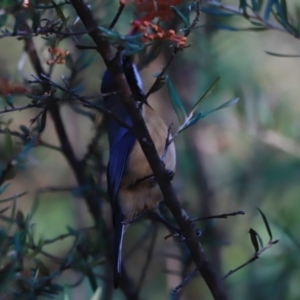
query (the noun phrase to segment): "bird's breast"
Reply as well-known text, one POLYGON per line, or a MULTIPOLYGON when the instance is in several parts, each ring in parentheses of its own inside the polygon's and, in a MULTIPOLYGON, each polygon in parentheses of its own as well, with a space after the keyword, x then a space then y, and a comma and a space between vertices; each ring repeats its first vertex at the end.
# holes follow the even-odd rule
MULTIPOLYGON (((144 154, 138 141, 136 141, 129 156, 127 166, 123 177, 121 181, 118 200, 124 214, 127 220, 130 220, 141 214, 142 212, 156 208, 163 197, 159 187, 154 178, 147 179, 140 181, 142 179, 153 174, 152 170, 144 154)), ((160 158, 165 151, 168 134, 168 128, 164 122, 160 117, 151 107, 144 105, 143 110, 143 116, 150 135, 153 141, 160 158)), ((176 155, 174 143, 172 143, 168 146, 164 161, 167 170, 175 171, 176 161, 176 155)))

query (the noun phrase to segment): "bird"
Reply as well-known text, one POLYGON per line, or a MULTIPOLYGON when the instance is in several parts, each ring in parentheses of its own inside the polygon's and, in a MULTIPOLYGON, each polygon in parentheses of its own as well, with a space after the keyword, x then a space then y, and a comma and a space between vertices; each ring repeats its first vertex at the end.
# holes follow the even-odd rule
MULTIPOLYGON (((113 215, 114 235, 114 287, 118 288, 121 273, 123 237, 126 229, 131 222, 145 213, 150 212, 157 212, 158 219, 167 225, 167 223, 159 214, 158 206, 163 197, 160 189, 152 173, 152 170, 133 131, 128 127, 121 124, 110 114, 104 115, 104 122, 108 136, 109 148, 109 160, 107 170, 107 178, 108 192, 112 208, 113 215)), ((176 150, 173 142, 167 143, 171 138, 169 132, 169 128, 159 115, 148 103, 145 97, 142 81, 132 56, 124 56, 122 60, 122 68, 133 97, 141 113, 159 156, 162 158, 171 180, 173 179, 176 163, 176 150)), ((102 77, 101 92, 103 95, 103 106, 109 111, 131 127, 132 121, 122 100, 122 96, 117 91, 117 85, 110 71, 107 69, 102 77)))

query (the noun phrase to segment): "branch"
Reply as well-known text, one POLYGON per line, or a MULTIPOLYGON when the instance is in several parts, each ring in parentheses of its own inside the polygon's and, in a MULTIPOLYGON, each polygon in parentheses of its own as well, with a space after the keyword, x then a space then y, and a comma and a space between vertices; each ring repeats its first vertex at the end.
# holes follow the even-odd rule
MULTIPOLYGON (((166 205, 170 210, 178 224, 183 235, 186 239, 186 243, 197 268, 200 272, 209 288, 214 298, 219 300, 227 299, 223 287, 208 261, 201 244, 198 240, 193 224, 189 221, 189 217, 179 201, 171 185, 168 173, 157 152, 146 126, 143 118, 139 110, 136 106, 129 87, 123 72, 122 67, 119 61, 115 59, 115 54, 112 47, 107 40, 103 38, 91 11, 84 2, 83 0, 70 0, 70 1, 87 30, 94 28, 90 31, 90 35, 97 47, 97 51, 99 52, 117 84, 124 103, 133 123, 133 129, 144 153, 152 169, 164 197, 166 205)), ((197 1, 197 2, 200 7, 200 1, 197 1)))
POLYGON ((195 276, 198 271, 197 269, 194 269, 189 275, 185 277, 181 283, 177 286, 176 286, 172 292, 173 297, 178 291, 178 290, 182 289, 184 285, 186 285, 189 280, 194 276, 195 276))
POLYGON ((219 218, 225 218, 225 219, 231 216, 242 215, 246 214, 245 213, 244 211, 236 211, 238 212, 234 212, 225 214, 210 216, 206 217, 202 217, 189 220, 192 222, 205 220, 219 218))
MULTIPOLYGON (((247 12, 247 17, 250 19, 256 20, 261 22, 265 27, 269 29, 273 29, 284 32, 287 32, 285 28, 270 21, 265 19, 259 15, 260 14, 254 12, 250 13, 247 12)), ((221 9, 226 11, 231 12, 237 15, 244 16, 244 14, 242 10, 236 7, 213 0, 207 0, 206 3, 210 5, 221 9)))
MULTIPOLYGON (((78 183, 81 186, 88 186, 89 182, 85 176, 84 164, 77 159, 74 152, 64 126, 60 113, 59 107, 55 103, 50 105, 49 106, 49 111, 51 115, 54 122, 55 128, 61 145, 61 149, 64 155, 75 175, 78 183)), ((36 73, 42 82, 43 92, 45 93, 49 93, 51 89, 51 85, 47 81, 43 81, 42 74, 46 74, 43 68, 37 52, 32 40, 33 39, 24 39, 25 45, 25 49, 28 54, 29 58, 36 73)), ((100 202, 97 195, 92 193, 86 193, 85 198, 90 211, 94 218, 95 222, 99 225, 100 220, 99 216, 101 215, 100 210, 101 212, 100 202)))
POLYGON ((123 11, 125 7, 125 5, 122 1, 118 1, 120 2, 119 8, 116 15, 115 16, 113 20, 108 29, 111 30, 112 30, 114 26, 115 26, 123 11))
POLYGON ((269 243, 258 251, 247 261, 238 267, 234 269, 229 271, 226 275, 221 278, 222 281, 229 277, 229 276, 243 268, 249 264, 253 262, 258 259, 261 254, 268 249, 279 242, 278 238, 277 240, 273 241, 269 241, 269 243))

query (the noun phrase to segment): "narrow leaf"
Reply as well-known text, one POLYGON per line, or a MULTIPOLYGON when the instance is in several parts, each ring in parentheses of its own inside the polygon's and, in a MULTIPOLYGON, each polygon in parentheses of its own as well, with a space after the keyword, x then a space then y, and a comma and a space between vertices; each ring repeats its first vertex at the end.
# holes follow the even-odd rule
POLYGON ((39 129, 39 133, 42 133, 44 131, 46 124, 47 113, 47 109, 44 109, 43 113, 42 113, 39 129))
POLYGON ((256 0, 251 0, 252 6, 253 11, 256 12, 258 11, 258 6, 259 8, 258 3, 256 0))
POLYGON ((64 285, 63 292, 63 300, 70 300, 69 289, 70 288, 66 285, 64 285))
POLYGON ((263 212, 258 208, 257 208, 260 213, 262 217, 268 233, 270 240, 271 242, 272 240, 272 233, 267 219, 263 212))
POLYGON ((205 117, 207 115, 205 115, 201 112, 199 113, 188 122, 185 126, 181 128, 179 132, 181 132, 185 130, 196 123, 197 122, 201 119, 205 117))
MULTIPOLYGON (((0 194, 3 194, 4 192, 10 184, 8 183, 5 184, 0 187, 0 194)), ((15 199, 14 197, 13 200, 15 199)))
POLYGON ((39 11, 35 11, 32 17, 32 28, 34 32, 37 32, 38 27, 40 26, 40 22, 41 16, 39 11))
POLYGON ((213 83, 209 88, 200 98, 194 105, 191 110, 191 113, 194 113, 197 108, 201 102, 203 102, 211 93, 215 87, 218 83, 220 79, 220 76, 218 76, 213 83))
POLYGON ((264 17, 265 20, 268 20, 272 9, 273 4, 278 0, 268 0, 265 8, 264 17))
POLYGON ((283 54, 271 52, 269 51, 265 51, 265 53, 266 53, 273 56, 280 57, 286 57, 291 58, 300 57, 300 54, 283 54))
POLYGON ((0 27, 4 26, 6 24, 8 15, 6 14, 1 14, 0 17, 0 27))
POLYGON ((258 242, 257 235, 256 231, 251 228, 250 229, 249 231, 251 242, 255 250, 255 252, 256 254, 259 250, 259 246, 258 242))
POLYGON ((176 15, 176 16, 180 18, 187 28, 190 24, 189 23, 189 21, 182 13, 178 8, 174 6, 170 6, 170 7, 176 15))
POLYGON ((263 241, 260 235, 256 232, 257 238, 257 239, 261 248, 263 247, 263 241))
POLYGON ((12 136, 10 130, 7 128, 6 127, 5 134, 5 148, 7 155, 12 156, 14 152, 14 149, 12 136))
MULTIPOLYGON (((19 198, 27 194, 28 192, 29 191, 25 191, 19 194, 14 195, 14 196, 3 199, 0 200, 0 203, 2 203, 14 200, 15 198, 19 198)), ((1 190, 2 186, 0 189, 1 190)), ((0 193, 1 195, 1 192, 0 193)))
POLYGON ((157 82, 155 82, 154 86, 152 86, 149 92, 149 95, 154 93, 162 88, 165 84, 166 83, 164 78, 162 79, 157 82))
POLYGON ((201 11, 207 14, 208 14, 221 17, 230 17, 235 15, 232 13, 224 12, 220 10, 212 8, 206 7, 201 7, 201 11))
POLYGON ((5 98, 6 103, 11 107, 14 108, 13 102, 12 99, 12 95, 9 93, 5 98))
POLYGON ((280 8, 280 14, 283 19, 287 22, 288 22, 288 18, 287 5, 285 0, 280 0, 280 5, 279 2, 277 6, 280 8))
POLYGON ((179 121, 179 122, 181 121, 180 114, 180 113, 184 115, 185 119, 187 117, 186 112, 184 107, 175 89, 168 76, 166 76, 166 84, 171 102, 176 114, 179 121))
POLYGON ((90 300, 99 300, 101 296, 102 292, 102 288, 100 287, 99 286, 93 295, 90 300))
POLYGON ((51 0, 51 2, 53 5, 57 14, 63 23, 64 22, 68 19, 64 16, 64 14, 60 6, 56 4, 53 0, 51 0))
POLYGON ((235 98, 233 99, 232 99, 228 101, 216 108, 212 110, 205 112, 202 113, 202 118, 205 117, 210 114, 214 112, 231 106, 236 104, 239 100, 239 98, 235 98))

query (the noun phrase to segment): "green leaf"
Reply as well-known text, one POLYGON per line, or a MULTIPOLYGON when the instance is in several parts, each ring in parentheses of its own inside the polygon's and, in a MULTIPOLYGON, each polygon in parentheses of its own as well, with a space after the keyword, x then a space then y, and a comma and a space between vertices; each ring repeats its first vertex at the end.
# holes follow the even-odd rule
POLYGON ((272 233, 267 219, 263 212, 258 208, 257 208, 260 213, 262 217, 268 233, 270 240, 271 242, 272 240, 272 233))
POLYGON ((300 54, 285 54, 275 53, 270 51, 266 51, 264 52, 270 55, 278 57, 282 57, 291 58, 300 57, 300 54))
POLYGON ((260 235, 256 232, 258 241, 261 248, 263 247, 263 241, 260 235))
POLYGON ((278 0, 268 0, 266 6, 265 5, 264 19, 267 20, 268 20, 272 9, 273 4, 278 0))
POLYGON ((0 210, 0 215, 4 213, 5 212, 10 209, 10 206, 8 206, 0 210))
POLYGON ((60 6, 56 4, 53 0, 51 0, 51 2, 53 5, 57 14, 63 23, 67 21, 67 18, 65 17, 63 12, 60 6))
MULTIPOLYGON (((0 187, 0 194, 3 194, 4 192, 10 184, 11 183, 7 183, 3 185, 0 187)), ((13 199, 14 201, 14 198, 13 199)))
POLYGON ((220 76, 218 76, 213 83, 209 88, 200 98, 194 105, 191 110, 191 113, 194 113, 197 108, 201 102, 203 102, 211 93, 215 87, 218 83, 220 79, 220 76))
POLYGON ((201 112, 199 113, 188 122, 185 126, 180 129, 178 133, 183 131, 187 129, 188 128, 193 125, 201 119, 205 117, 205 115, 201 112))
POLYGON ((38 271, 38 273, 42 275, 43 276, 49 276, 50 274, 50 272, 48 268, 44 263, 42 260, 35 258, 34 260, 36 264, 36 267, 38 271))
POLYGON ((39 11, 34 10, 34 12, 32 18, 32 28, 34 32, 37 32, 38 27, 40 26, 40 22, 41 16, 39 11))
POLYGON ((204 117, 205 117, 210 114, 214 112, 231 106, 236 104, 239 100, 239 98, 235 98, 233 99, 232 99, 228 101, 214 109, 203 113, 202 112, 203 116, 204 117))
POLYGON ((70 54, 66 56, 65 59, 65 63, 67 68, 71 70, 73 70, 74 66, 74 62, 71 54, 70 54))
POLYGON ((70 300, 69 289, 70 288, 66 285, 64 285, 63 290, 63 300, 70 300))
POLYGON ((283 19, 287 22, 288 22, 288 18, 287 5, 285 0, 280 0, 280 14, 283 19))
POLYGON ((170 7, 176 15, 176 16, 180 18, 183 23, 184 23, 186 27, 190 26, 189 20, 188 20, 178 8, 174 6, 170 6, 170 7))
POLYGON ((13 281, 16 276, 15 271, 16 273, 16 269, 15 262, 13 261, 11 261, 5 264, 6 265, 1 266, 0 273, 0 279, 1 277, 0 284, 0 290, 3 291, 7 292, 7 288, 13 281))
POLYGON ((156 80, 155 83, 151 88, 148 93, 149 93, 149 95, 154 93, 161 89, 165 84, 166 83, 165 78, 163 78, 157 82, 156 80))
POLYGON ((252 6, 253 11, 255 12, 259 11, 258 8, 259 7, 257 1, 255 0, 251 0, 252 6))
MULTIPOLYGON (((14 195, 14 196, 3 199, 0 200, 0 203, 2 203, 14 200, 15 198, 19 198, 27 194, 28 192, 29 191, 24 191, 26 192, 23 192, 19 194, 14 195)), ((1 190, 1 187, 0 189, 1 190)), ((1 192, 0 193, 1 195, 1 192)))
POLYGON ((107 28, 100 26, 97 28, 106 36, 114 39, 118 39, 119 38, 119 34, 118 33, 107 29, 107 28))
POLYGON ((14 152, 14 148, 12 136, 10 130, 7 128, 6 127, 5 134, 5 148, 7 155, 12 156, 14 152))
POLYGON ((16 251, 17 251, 18 255, 22 255, 23 249, 23 247, 21 241, 20 231, 19 231, 15 232, 15 233, 13 237, 14 246, 16 251))
POLYGON ((28 128, 26 126, 22 125, 19 126, 21 127, 19 127, 22 132, 23 133, 27 136, 28 136, 30 132, 28 128))
POLYGON ((6 14, 1 14, 0 17, 0 27, 4 26, 6 24, 8 15, 6 14))
POLYGON ((91 300, 99 300, 101 296, 102 292, 102 288, 100 287, 99 286, 93 295, 90 299, 91 300))
POLYGON ((208 14, 221 17, 230 17, 235 15, 232 13, 225 12, 221 10, 211 8, 207 7, 201 7, 201 11, 207 14, 208 14))
POLYGON ((235 98, 231 100, 214 109, 206 112, 200 112, 197 114, 187 122, 185 126, 180 129, 179 132, 181 132, 186 129, 193 125, 201 119, 216 111, 220 110, 235 104, 239 101, 239 98, 235 98))
POLYGON ((11 107, 14 108, 12 99, 12 95, 10 94, 8 94, 5 98, 6 103, 11 107))
POLYGON ((187 117, 185 109, 175 89, 168 76, 165 77, 166 81, 166 84, 171 102, 176 114, 179 121, 180 123, 181 121, 180 114, 183 114, 185 118, 187 117))
POLYGON ((38 132, 41 133, 44 131, 46 124, 47 113, 47 109, 44 109, 43 114, 42 112, 41 120, 38 132))
POLYGON ((21 15, 17 14, 15 16, 15 23, 13 27, 13 31, 12 35, 17 35, 17 32, 19 28, 19 25, 21 25, 23 21, 23 17, 21 15))
POLYGON ((256 254, 259 250, 259 246, 258 242, 257 235, 256 231, 251 228, 250 229, 249 231, 251 242, 255 250, 255 252, 256 254))
POLYGON ((263 3, 264 0, 258 0, 258 11, 260 11, 262 7, 263 3))
POLYGON ((245 0, 241 0, 239 1, 240 3, 239 8, 243 10, 244 12, 246 10, 247 6, 247 1, 245 0))

